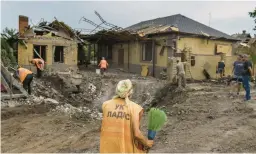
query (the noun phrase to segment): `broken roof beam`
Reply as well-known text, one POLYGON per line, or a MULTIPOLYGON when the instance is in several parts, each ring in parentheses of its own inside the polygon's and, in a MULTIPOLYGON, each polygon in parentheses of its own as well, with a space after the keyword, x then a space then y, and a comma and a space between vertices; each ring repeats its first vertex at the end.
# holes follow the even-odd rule
POLYGON ((117 30, 120 29, 124 29, 120 27, 112 24, 105 21, 97 11, 95 11, 95 14, 99 17, 103 24, 108 25, 106 26, 113 27, 111 29, 117 30))
POLYGON ((83 18, 83 21, 88 23, 96 27, 99 26, 97 27, 103 30, 106 30, 107 28, 100 26, 92 21, 84 17, 82 17, 79 22, 80 23, 83 18))

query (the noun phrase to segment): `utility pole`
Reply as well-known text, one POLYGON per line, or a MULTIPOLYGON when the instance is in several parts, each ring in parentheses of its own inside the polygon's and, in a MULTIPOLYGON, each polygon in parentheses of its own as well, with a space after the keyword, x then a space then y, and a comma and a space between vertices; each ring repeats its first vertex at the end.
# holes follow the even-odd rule
POLYGON ((211 12, 209 12, 209 26, 210 28, 211 20, 211 12))

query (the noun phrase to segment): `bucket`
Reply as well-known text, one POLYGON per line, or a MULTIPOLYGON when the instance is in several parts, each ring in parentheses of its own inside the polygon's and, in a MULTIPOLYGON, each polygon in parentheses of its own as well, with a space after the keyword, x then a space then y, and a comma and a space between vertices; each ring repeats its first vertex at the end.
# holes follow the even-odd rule
POLYGON ((100 69, 96 69, 96 74, 100 74, 100 69))
POLYGON ((71 79, 72 84, 76 85, 80 85, 82 81, 82 75, 80 74, 72 74, 71 79))
POLYGON ((150 130, 148 130, 148 139, 150 140, 154 140, 156 133, 156 131, 150 130))

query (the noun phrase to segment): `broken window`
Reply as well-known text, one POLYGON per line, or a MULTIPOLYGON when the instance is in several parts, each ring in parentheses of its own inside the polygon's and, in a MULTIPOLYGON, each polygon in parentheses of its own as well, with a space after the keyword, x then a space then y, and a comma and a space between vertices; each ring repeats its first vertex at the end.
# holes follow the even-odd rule
POLYGON ((195 56, 191 56, 191 66, 195 66, 195 56))
POLYGON ((152 42, 151 41, 149 42, 145 42, 142 47, 142 61, 152 61, 153 57, 152 46, 152 42))
POLYGON ((41 57, 46 63, 46 47, 48 46, 43 45, 45 46, 39 45, 34 45, 33 52, 33 58, 40 58, 41 57))
POLYGON ((55 46, 54 49, 54 62, 64 63, 64 47, 62 46, 55 46))

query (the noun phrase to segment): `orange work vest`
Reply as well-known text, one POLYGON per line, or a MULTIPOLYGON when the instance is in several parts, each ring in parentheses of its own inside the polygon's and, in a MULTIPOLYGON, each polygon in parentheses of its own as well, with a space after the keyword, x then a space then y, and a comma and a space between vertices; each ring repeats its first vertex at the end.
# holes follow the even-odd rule
POLYGON ((101 129, 100 144, 100 153, 139 153, 143 152, 136 147, 134 140, 134 135, 133 130, 131 126, 131 120, 135 115, 139 117, 139 113, 142 111, 142 107, 137 104, 133 102, 129 102, 129 108, 125 103, 124 99, 116 98, 118 99, 113 99, 103 103, 102 107, 103 111, 103 116, 101 129))
POLYGON ((29 70, 24 68, 20 68, 18 69, 19 73, 19 77, 21 82, 23 83, 23 82, 28 74, 32 74, 33 73, 29 70))
POLYGON ((101 60, 99 65, 101 69, 102 68, 107 68, 108 64, 106 60, 101 60))
POLYGON ((37 68, 39 68, 41 70, 45 69, 44 68, 44 60, 37 58, 36 58, 32 60, 33 64, 35 64, 37 68), (41 64, 38 63, 41 62, 41 64))

